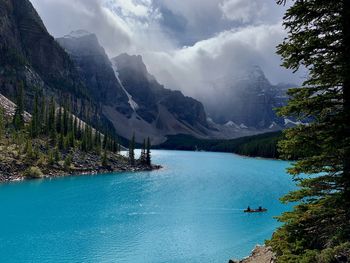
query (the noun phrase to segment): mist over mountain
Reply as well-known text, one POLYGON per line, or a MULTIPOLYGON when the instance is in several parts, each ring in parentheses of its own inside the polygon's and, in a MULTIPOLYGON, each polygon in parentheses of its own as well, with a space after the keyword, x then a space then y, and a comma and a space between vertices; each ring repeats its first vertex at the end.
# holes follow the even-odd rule
MULTIPOLYGON (((39 90, 47 97, 53 96, 60 104, 67 98, 71 99, 74 113, 81 117, 90 118, 94 125, 106 126, 122 137, 129 139, 134 133, 138 142, 149 136, 157 143, 163 142, 167 135, 186 134, 201 138, 232 138, 281 129, 287 125, 292 125, 293 121, 277 118, 273 109, 284 104, 287 98, 285 92, 289 85, 272 85, 265 75, 262 68, 253 65, 251 60, 243 60, 240 66, 230 57, 225 58, 225 62, 219 67, 211 60, 215 52, 202 43, 176 53, 173 62, 179 62, 174 68, 165 57, 158 64, 158 68, 163 66, 163 73, 159 75, 153 64, 149 66, 141 55, 130 55, 125 52, 111 59, 95 34, 85 30, 76 30, 55 40, 48 32, 41 19, 29 1, 14 0, 10 1, 1 0, 0 11, 4 22, 0 26, 1 65, 0 92, 11 99, 15 96, 17 83, 24 82, 27 107, 30 111, 34 93, 39 90), (199 59, 191 57, 184 65, 185 54, 191 49, 196 49, 202 45, 199 59), (208 74, 203 75, 202 68, 208 68, 208 74), (208 58, 203 60, 203 53, 208 58), (158 74, 152 76, 153 70, 158 74), (202 66, 198 67, 198 60, 202 66)), ((158 60, 159 56, 155 55, 153 62, 158 60)), ((218 56, 224 58, 224 53, 218 56)), ((117 38, 114 44, 118 45, 117 38)))
POLYGON ((118 134, 129 139, 134 133, 140 143, 146 136, 151 136, 155 144, 164 141, 167 134, 189 134, 202 137, 208 136, 209 127, 203 105, 199 102, 189 97, 185 97, 180 91, 172 91, 164 88, 148 71, 141 56, 122 54, 110 60, 94 34, 79 29, 57 40, 70 55, 90 92, 102 106, 102 111, 113 124, 118 134))
POLYGON ((219 79, 212 86, 211 95, 207 92, 205 96, 199 94, 197 98, 201 100, 204 104, 209 116, 217 123, 224 124, 231 122, 248 127, 259 129, 263 129, 268 128, 272 125, 277 125, 284 126, 284 120, 277 117, 275 109, 284 105, 288 99, 286 91, 294 85, 284 84, 272 85, 265 75, 263 71, 260 67, 255 65, 247 68, 238 74, 234 74, 225 78, 219 79))

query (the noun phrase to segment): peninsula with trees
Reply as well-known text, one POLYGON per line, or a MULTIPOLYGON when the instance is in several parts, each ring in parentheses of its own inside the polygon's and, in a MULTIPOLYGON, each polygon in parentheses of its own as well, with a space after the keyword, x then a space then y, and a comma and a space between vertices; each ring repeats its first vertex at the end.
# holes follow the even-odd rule
POLYGON ((151 163, 150 138, 144 143, 140 159, 135 159, 135 143, 133 139, 130 143, 128 158, 120 152, 125 149, 108 130, 101 132, 72 114, 68 100, 62 105, 57 104, 52 96, 49 100, 39 93, 35 93, 32 114, 24 111, 23 83, 18 83, 17 89, 16 104, 1 95, 0 120, 0 182, 48 177, 64 176, 65 175, 96 174, 119 171, 141 171, 159 168, 151 163))

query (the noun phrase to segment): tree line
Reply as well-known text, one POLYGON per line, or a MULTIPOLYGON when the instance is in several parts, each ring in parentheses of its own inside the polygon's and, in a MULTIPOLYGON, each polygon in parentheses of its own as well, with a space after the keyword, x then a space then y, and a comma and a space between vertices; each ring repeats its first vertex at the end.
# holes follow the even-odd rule
POLYGON ((113 138, 107 132, 103 134, 78 118, 70 111, 71 107, 67 101, 62 105, 57 105, 53 97, 49 101, 42 95, 35 93, 33 105, 32 116, 29 125, 25 126, 24 117, 24 101, 23 84, 19 83, 16 99, 16 108, 12 122, 15 132, 26 130, 30 137, 30 139, 35 139, 41 136, 46 136, 50 139, 50 143, 55 146, 60 150, 68 150, 77 146, 84 152, 93 152, 100 153, 102 149, 116 153, 120 151, 120 146, 117 140, 113 138))
POLYGON ((325 263, 350 262, 350 0, 330 1, 300 0, 289 1, 285 0, 278 0, 279 4, 291 3, 284 17, 284 25, 289 35, 278 47, 278 53, 283 57, 283 66, 294 71, 304 68, 308 70, 309 75, 302 87, 291 89, 289 93, 290 99, 287 106, 278 111, 281 116, 292 116, 300 120, 308 120, 308 125, 300 125, 284 132, 284 138, 279 144, 279 150, 282 156, 289 158, 294 155, 299 157, 288 171, 299 185, 299 189, 290 193, 282 198, 283 202, 297 202, 293 211, 283 214, 279 219, 283 224, 275 233, 268 244, 272 246, 277 256, 278 262, 320 262, 325 263))
MULTIPOLYGON (((36 149, 33 149, 34 140, 44 139, 50 145, 48 155, 51 163, 60 159, 60 152, 69 152, 73 149, 78 149, 86 153, 92 152, 101 155, 101 161, 104 167, 108 165, 107 158, 107 152, 119 154, 122 146, 115 137, 111 135, 114 132, 108 130, 102 133, 98 130, 89 125, 89 121, 84 122, 72 113, 72 107, 68 101, 64 101, 62 105, 57 104, 54 98, 47 99, 42 93, 36 92, 33 99, 31 119, 27 125, 24 116, 25 99, 24 98, 24 86, 21 81, 17 86, 16 99, 16 107, 12 120, 8 122, 4 111, 0 106, 0 141, 6 132, 12 134, 18 141, 22 141, 26 153, 30 156, 36 156, 36 149)), ((144 142, 142 146, 140 159, 136 160, 135 155, 135 135, 130 139, 128 157, 130 165, 140 164, 146 166, 151 166, 151 141, 149 137, 144 142)), ((67 164, 71 162, 71 156, 68 156, 67 164)))
MULTIPOLYGON (((151 142, 149 136, 146 141, 146 139, 145 138, 142 145, 140 158, 139 161, 140 164, 150 166, 152 165, 151 160, 151 142)), ((134 133, 130 141, 128 153, 129 161, 131 165, 135 165, 136 160, 135 159, 135 135, 134 133)))

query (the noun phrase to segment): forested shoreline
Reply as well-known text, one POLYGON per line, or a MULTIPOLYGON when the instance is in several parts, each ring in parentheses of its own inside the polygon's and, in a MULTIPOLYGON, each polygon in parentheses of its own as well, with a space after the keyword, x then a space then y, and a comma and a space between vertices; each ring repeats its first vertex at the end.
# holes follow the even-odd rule
POLYGON ((62 105, 57 104, 53 98, 47 99, 39 92, 35 94, 33 108, 31 115, 24 111, 23 83, 18 83, 16 102, 13 109, 4 109, 0 104, 0 161, 0 181, 8 181, 67 175, 72 174, 91 174, 118 171, 130 171, 151 170, 160 167, 151 165, 150 140, 145 141, 140 159, 135 159, 135 143, 134 138, 130 143, 128 158, 120 154, 122 147, 116 138, 107 131, 101 132, 71 113, 68 100, 62 105))
POLYGON ((278 151, 278 142, 283 138, 282 132, 278 131, 279 132, 274 132, 251 136, 228 140, 211 140, 195 138, 189 135, 180 135, 168 136, 168 140, 166 142, 154 147, 159 149, 176 150, 199 151, 226 152, 228 152, 251 157, 258 157, 278 159, 281 158, 278 151))

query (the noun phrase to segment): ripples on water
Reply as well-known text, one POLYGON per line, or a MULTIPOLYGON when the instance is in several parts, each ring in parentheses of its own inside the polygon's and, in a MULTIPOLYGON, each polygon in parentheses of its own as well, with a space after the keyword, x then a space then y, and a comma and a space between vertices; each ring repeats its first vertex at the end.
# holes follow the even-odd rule
POLYGON ((285 174, 287 162, 247 158, 224 153, 182 152, 170 151, 153 151, 153 161, 164 166, 162 170, 153 172, 113 174, 97 176, 74 177, 0 185, 0 262, 227 262, 230 258, 247 256, 254 246, 268 238, 279 224, 273 218, 289 208, 279 203, 278 198, 293 188, 293 184, 289 176, 285 174), (253 207, 263 206, 269 209, 267 213, 257 214, 246 214, 241 211, 249 205, 253 207))

